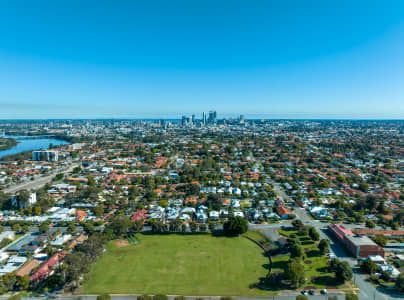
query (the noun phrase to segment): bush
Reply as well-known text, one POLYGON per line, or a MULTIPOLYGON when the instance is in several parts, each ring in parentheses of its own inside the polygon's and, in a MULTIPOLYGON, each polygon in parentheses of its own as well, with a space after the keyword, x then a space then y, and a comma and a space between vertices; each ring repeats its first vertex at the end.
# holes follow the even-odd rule
POLYGON ((397 289, 403 292, 404 290, 404 274, 400 274, 398 278, 397 277, 395 285, 397 289))
POLYGON ((308 296, 302 295, 298 295, 297 297, 296 295, 296 300, 308 300, 309 299, 308 296))
POLYGON ((365 273, 371 274, 375 273, 377 271, 377 267, 376 263, 369 259, 361 263, 360 267, 362 271, 367 272, 365 273))
POLYGON ((357 295, 352 293, 347 293, 345 297, 346 300, 357 300, 359 299, 357 295))
POLYGON ((158 294, 154 296, 153 295, 153 300, 168 300, 168 297, 166 295, 158 294))
POLYGON ((139 296, 138 295, 137 300, 152 300, 152 297, 148 295, 144 294, 144 295, 139 296))
POLYGON ((376 225, 375 222, 371 221, 372 220, 367 220, 366 223, 366 227, 371 228, 375 228, 376 225))
POLYGON ((232 297, 230 296, 223 296, 219 299, 222 300, 232 300, 232 297))
POLYGON ((183 296, 177 296, 173 299, 176 300, 185 300, 187 299, 183 296))
POLYGON ((98 295, 97 298, 97 300, 111 300, 111 298, 109 294, 101 294, 103 295, 98 295))

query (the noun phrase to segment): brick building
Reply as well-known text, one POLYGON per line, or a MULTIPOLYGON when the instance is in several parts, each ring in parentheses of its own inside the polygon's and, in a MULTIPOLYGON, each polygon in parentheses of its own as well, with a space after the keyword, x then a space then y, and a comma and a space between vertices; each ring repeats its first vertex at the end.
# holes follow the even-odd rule
POLYGON ((370 255, 379 255, 384 257, 384 252, 383 248, 379 246, 369 238, 366 236, 360 235, 356 235, 346 227, 342 225, 331 224, 327 227, 333 235, 343 244, 345 248, 350 254, 356 258, 362 258, 367 257, 370 255))

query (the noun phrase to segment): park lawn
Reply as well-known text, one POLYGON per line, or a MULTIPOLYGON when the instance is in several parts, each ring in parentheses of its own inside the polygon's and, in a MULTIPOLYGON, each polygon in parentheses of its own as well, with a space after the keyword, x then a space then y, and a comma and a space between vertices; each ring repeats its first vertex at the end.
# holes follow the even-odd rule
POLYGON ((214 295, 240 295, 244 296, 271 295, 271 292, 250 288, 250 285, 258 282, 260 277, 265 277, 268 271, 265 267, 268 263, 268 259, 263 255, 263 251, 256 244, 244 237, 214 237, 209 234, 191 235, 170 234, 164 235, 137 234, 139 244, 119 248, 112 242, 108 244, 106 252, 92 267, 83 287, 83 292, 87 294, 99 294, 103 293, 118 294, 167 294, 205 296, 214 295))
MULTIPOLYGON (((304 287, 313 287, 319 289, 335 287, 336 288, 341 288, 345 286, 342 284, 337 285, 336 282, 334 273, 330 273, 328 270, 328 266, 327 264, 328 258, 320 253, 316 244, 309 237, 305 236, 300 236, 297 231, 291 230, 287 231, 283 230, 278 230, 279 234, 289 237, 290 235, 295 234, 299 237, 303 248, 305 249, 306 255, 304 262, 307 281, 304 285, 304 287)), ((283 271, 284 265, 289 261, 290 257, 289 255, 280 255, 272 258, 273 266, 272 271, 283 271)))

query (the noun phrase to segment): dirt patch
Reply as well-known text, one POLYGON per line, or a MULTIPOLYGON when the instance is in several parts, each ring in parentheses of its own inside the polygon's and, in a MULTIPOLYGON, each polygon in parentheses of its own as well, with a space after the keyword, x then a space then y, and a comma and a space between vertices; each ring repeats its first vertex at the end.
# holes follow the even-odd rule
POLYGON ((306 259, 305 264, 312 264, 312 261, 311 260, 307 260, 306 259))
POLYGON ((131 245, 130 244, 127 240, 117 240, 119 241, 115 241, 114 244, 119 248, 127 246, 131 245))

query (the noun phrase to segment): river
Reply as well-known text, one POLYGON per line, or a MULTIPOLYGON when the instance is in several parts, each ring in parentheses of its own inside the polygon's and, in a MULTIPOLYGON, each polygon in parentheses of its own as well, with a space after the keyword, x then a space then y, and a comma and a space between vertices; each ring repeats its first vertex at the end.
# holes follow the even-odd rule
POLYGON ((69 144, 68 142, 61 140, 53 138, 30 137, 10 136, 5 135, 4 138, 14 138, 18 143, 17 145, 9 149, 0 151, 0 158, 7 155, 20 153, 20 152, 37 150, 44 149, 48 149, 50 145, 58 145, 69 144))

